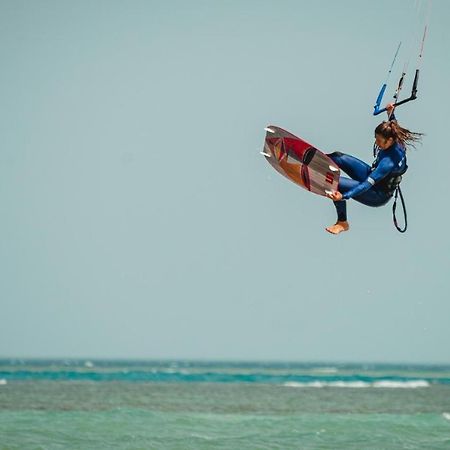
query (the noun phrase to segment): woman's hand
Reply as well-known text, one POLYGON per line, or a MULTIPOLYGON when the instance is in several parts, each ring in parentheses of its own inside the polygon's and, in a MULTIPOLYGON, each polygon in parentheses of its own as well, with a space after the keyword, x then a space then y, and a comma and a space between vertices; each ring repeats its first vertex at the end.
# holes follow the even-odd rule
POLYGON ((395 107, 394 103, 388 103, 385 108, 388 114, 388 116, 391 116, 393 111, 395 108, 395 107))
POLYGON ((338 201, 342 200, 342 194, 338 191, 328 191, 326 194, 328 198, 332 199, 334 201, 338 201))

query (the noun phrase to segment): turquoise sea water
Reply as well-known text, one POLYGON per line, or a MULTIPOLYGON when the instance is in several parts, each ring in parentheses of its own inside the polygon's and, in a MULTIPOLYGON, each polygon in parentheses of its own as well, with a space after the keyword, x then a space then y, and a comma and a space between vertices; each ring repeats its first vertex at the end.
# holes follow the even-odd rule
POLYGON ((379 365, 201 362, 179 361, 125 362, 117 361, 38 361, 0 360, 0 449, 231 449, 450 449, 450 367, 433 366, 379 365))

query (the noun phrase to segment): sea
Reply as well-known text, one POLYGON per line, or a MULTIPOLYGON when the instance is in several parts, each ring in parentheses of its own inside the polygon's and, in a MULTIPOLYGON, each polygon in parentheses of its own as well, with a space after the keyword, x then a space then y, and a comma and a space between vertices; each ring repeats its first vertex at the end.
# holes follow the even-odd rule
POLYGON ((346 450, 450 449, 450 366, 394 364, 361 364, 219 361, 183 361, 30 360, 4 359, 0 361, 0 450, 108 449, 205 450, 321 449, 346 450))

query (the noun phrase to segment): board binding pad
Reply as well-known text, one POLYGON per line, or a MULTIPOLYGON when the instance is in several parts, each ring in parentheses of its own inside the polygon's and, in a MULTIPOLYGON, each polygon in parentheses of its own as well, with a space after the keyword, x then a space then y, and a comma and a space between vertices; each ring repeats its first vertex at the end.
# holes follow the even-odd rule
POLYGON ((268 162, 280 173, 287 178, 303 188, 319 195, 326 196, 333 191, 337 191, 340 174, 340 171, 336 164, 325 154, 302 139, 276 126, 270 125, 265 128, 266 134, 263 154, 268 162))

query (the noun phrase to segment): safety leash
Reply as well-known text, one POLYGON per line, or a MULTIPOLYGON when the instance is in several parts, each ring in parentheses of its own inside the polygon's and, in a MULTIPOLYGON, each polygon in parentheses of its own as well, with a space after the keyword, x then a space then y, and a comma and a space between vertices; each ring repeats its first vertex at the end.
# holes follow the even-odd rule
POLYGON ((392 210, 393 216, 393 221, 396 228, 400 233, 404 233, 407 229, 407 215, 405 203, 400 186, 397 186, 396 190, 395 191, 394 201, 392 210), (404 227, 402 228, 399 227, 398 222, 396 216, 396 211, 398 195, 400 195, 401 202, 403 211, 404 221, 404 227))

